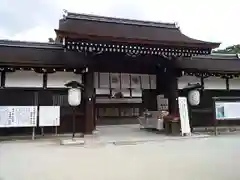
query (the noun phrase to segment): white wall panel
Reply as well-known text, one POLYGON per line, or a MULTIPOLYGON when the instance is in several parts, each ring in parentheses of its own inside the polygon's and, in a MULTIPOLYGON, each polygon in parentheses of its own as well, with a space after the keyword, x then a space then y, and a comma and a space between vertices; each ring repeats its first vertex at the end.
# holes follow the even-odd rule
POLYGON ((99 84, 100 88, 109 88, 110 87, 109 74, 110 73, 99 73, 100 78, 99 76, 100 80, 100 86, 99 84))
POLYGON ((7 72, 6 75, 5 86, 8 87, 26 87, 35 88, 33 87, 39 88, 43 87, 43 74, 37 73, 33 71, 17 71, 15 72, 7 72))
POLYGON ((130 90, 128 89, 122 89, 121 91, 124 97, 131 97, 130 90))
POLYGON ((142 90, 138 89, 134 89, 136 90, 132 90, 132 97, 142 97, 142 90))
POLYGON ((122 89, 126 88, 130 88, 130 75, 125 73, 121 73, 121 88, 124 88, 122 89))
POLYGON ((240 90, 240 78, 232 78, 234 79, 229 79, 229 89, 238 90, 240 90))
POLYGON ((136 74, 131 74, 131 88, 136 89, 141 89, 141 83, 140 76, 142 75, 136 74))
POLYGON ((115 88, 119 89, 120 87, 120 74, 118 73, 112 73, 110 74, 111 82, 111 88, 115 88))
POLYGON ((94 72, 94 86, 95 88, 99 88, 99 73, 98 72, 94 72))
POLYGON ((141 77, 142 89, 150 89, 150 79, 148 74, 142 74, 141 77))
POLYGON ((223 79, 219 77, 207 77, 209 78, 205 78, 204 81, 204 89, 209 89, 220 90, 224 90, 222 89, 226 90, 226 79, 223 79))
POLYGON ((178 89, 182 89, 186 87, 188 84, 189 83, 199 83, 199 84, 201 83, 201 79, 194 76, 182 76, 178 78, 178 89))
POLYGON ((156 89, 156 75, 150 75, 150 83, 151 89, 156 89))
POLYGON ((106 89, 101 88, 103 89, 96 89, 96 94, 99 95, 110 95, 110 89, 104 88, 106 89))
POLYGON ((54 73, 48 74, 47 77, 47 87, 50 88, 65 88, 65 84, 71 81, 76 81, 80 83, 82 83, 82 75, 80 74, 76 74, 72 72, 56 72, 54 73))

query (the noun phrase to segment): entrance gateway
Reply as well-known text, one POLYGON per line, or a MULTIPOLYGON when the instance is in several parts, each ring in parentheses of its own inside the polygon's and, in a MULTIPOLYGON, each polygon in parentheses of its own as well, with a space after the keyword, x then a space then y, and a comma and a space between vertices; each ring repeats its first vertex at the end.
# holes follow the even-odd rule
MULTIPOLYGON (((161 94, 169 100, 169 113, 175 113, 178 106, 176 99, 178 96, 178 77, 182 76, 182 70, 184 67, 179 68, 182 60, 189 61, 191 57, 201 55, 209 55, 212 49, 218 47, 220 43, 212 43, 193 39, 181 33, 180 29, 174 24, 132 20, 72 13, 68 12, 63 18, 59 20, 59 28, 55 30, 57 36, 55 41, 51 43, 24 42, 4 40, 0 41, 0 53, 1 79, 0 102, 0 106, 51 106, 55 105, 61 107, 60 124, 58 132, 71 132, 72 122, 72 110, 67 101, 67 90, 63 85, 70 81, 77 81, 84 84, 85 89, 82 93, 83 100, 81 104, 77 109, 77 118, 76 127, 77 131, 87 133, 92 133, 97 124, 117 124, 134 123, 133 118, 139 115, 144 109, 153 110, 157 110, 157 96, 161 94)), ((0 129, 2 134, 9 134, 19 132, 27 133, 28 129, 16 128, 0 129)), ((52 128, 46 128, 45 132, 52 131, 52 128)))

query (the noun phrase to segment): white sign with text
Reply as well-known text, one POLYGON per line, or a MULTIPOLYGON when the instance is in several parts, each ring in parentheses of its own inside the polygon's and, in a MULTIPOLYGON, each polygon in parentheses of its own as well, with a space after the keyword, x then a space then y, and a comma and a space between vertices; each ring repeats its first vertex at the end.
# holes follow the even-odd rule
POLYGON ((0 106, 0 127, 36 127, 37 125, 37 106, 0 106))
POLYGON ((51 126, 60 126, 60 106, 40 106, 39 109, 39 125, 40 127, 51 126))
POLYGON ((189 120, 188 106, 187 102, 187 98, 185 97, 178 97, 179 110, 180 116, 181 127, 181 131, 182 135, 187 134, 191 134, 191 130, 189 120))

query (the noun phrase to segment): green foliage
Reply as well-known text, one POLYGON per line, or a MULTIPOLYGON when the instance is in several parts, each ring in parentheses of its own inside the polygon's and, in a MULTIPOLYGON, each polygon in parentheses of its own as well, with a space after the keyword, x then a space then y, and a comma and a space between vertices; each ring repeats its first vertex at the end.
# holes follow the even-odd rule
POLYGON ((53 43, 55 42, 53 38, 48 38, 48 42, 53 43))
POLYGON ((214 50, 213 53, 217 53, 230 54, 240 54, 240 44, 236 45, 235 45, 227 47, 224 49, 222 49, 214 50))

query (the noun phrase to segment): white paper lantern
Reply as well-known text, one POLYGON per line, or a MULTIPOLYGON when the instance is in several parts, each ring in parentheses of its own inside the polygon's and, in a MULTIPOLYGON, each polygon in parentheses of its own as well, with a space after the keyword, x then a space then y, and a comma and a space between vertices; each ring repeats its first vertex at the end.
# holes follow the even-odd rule
POLYGON ((199 105, 200 101, 200 92, 197 90, 193 90, 189 92, 188 95, 188 100, 190 104, 190 105, 194 106, 199 105))
POLYGON ((81 90, 77 88, 72 88, 68 90, 68 102, 70 106, 76 106, 80 105, 81 101, 81 90))

